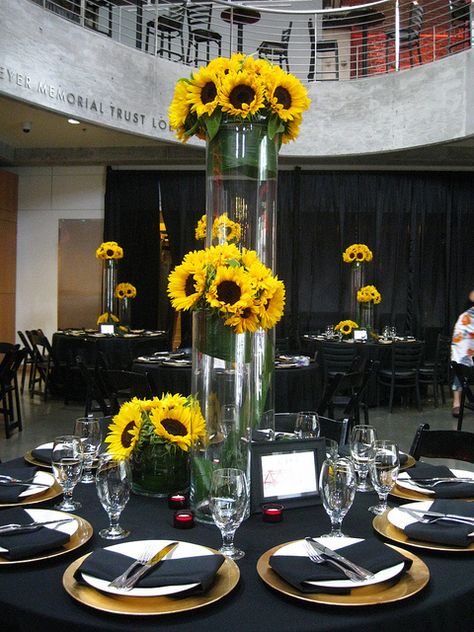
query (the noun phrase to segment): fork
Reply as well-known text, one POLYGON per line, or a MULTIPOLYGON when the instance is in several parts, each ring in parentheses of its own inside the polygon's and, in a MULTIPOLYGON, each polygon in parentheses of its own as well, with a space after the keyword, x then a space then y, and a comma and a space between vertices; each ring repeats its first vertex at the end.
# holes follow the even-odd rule
POLYGON ((451 522, 467 525, 470 525, 474 527, 473 521, 466 516, 466 519, 453 517, 444 516, 434 517, 425 517, 415 512, 410 510, 408 507, 403 510, 418 521, 417 522, 424 524, 434 524, 440 521, 451 522))
POLYGON ((144 566, 151 558, 153 554, 153 550, 151 545, 149 544, 123 573, 117 577, 109 583, 109 587, 120 589, 125 587, 130 574, 136 567, 140 566, 144 566))
POLYGON ((357 574, 345 567, 341 564, 335 560, 328 557, 324 557, 320 555, 314 550, 309 542, 305 540, 304 542, 306 551, 310 560, 316 564, 329 563, 336 567, 345 574, 348 579, 355 582, 360 582, 361 578, 357 574))
POLYGON ((454 478, 446 478, 438 480, 431 481, 426 479, 400 479, 404 482, 422 487, 433 488, 440 484, 459 483, 469 483, 474 484, 474 478, 454 478))

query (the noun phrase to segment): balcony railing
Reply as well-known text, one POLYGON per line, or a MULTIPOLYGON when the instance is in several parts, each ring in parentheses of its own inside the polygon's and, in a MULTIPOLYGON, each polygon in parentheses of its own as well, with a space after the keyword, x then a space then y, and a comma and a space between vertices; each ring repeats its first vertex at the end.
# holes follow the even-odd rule
POLYGON ((193 2, 130 0, 30 0, 60 17, 131 47, 194 67, 205 64, 208 58, 217 56, 220 44, 221 55, 226 56, 239 50, 247 54, 266 56, 276 47, 262 46, 262 42, 283 43, 283 56, 278 55, 271 59, 285 66, 303 82, 326 80, 352 80, 406 69, 421 64, 426 64, 471 47, 472 39, 471 3, 460 0, 385 0, 343 8, 314 10, 306 8, 311 0, 262 0, 258 2, 193 2), (209 24, 193 25, 190 15, 199 8, 200 13, 212 8, 209 24), (210 31, 208 37, 203 33, 192 33, 197 28, 210 31), (286 47, 284 32, 290 29, 286 47))

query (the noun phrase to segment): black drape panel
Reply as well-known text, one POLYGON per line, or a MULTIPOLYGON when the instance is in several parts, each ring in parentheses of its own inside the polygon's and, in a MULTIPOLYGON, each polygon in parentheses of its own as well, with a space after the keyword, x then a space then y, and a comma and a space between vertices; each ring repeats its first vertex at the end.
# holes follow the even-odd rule
MULTIPOLYGON (((474 214, 471 210, 474 193, 474 179, 468 173, 422 172, 317 172, 298 169, 279 172, 278 193, 278 230, 276 271, 287 287, 285 317, 278 326, 277 337, 289 337, 294 347, 304 332, 320 329, 349 315, 350 266, 342 261, 342 252, 351 243, 365 243, 374 251, 374 261, 366 267, 366 282, 377 286, 382 295, 382 303, 376 307, 376 325, 393 324, 402 332, 433 339, 437 331, 449 332, 474 283, 469 264, 474 222, 474 214)), ((194 230, 198 219, 205 211, 205 171, 177 171, 109 172, 106 209, 106 237, 124 244, 130 274, 128 280, 139 287, 157 282, 149 277, 149 269, 156 269, 156 262, 149 264, 149 259, 160 256, 155 246, 146 254, 144 246, 152 241, 158 186, 161 192, 162 209, 170 238, 173 265, 179 263, 185 253, 203 245, 195 241, 194 230), (130 252, 142 253, 131 257, 130 252), (130 242, 137 242, 135 250, 130 242)), ((189 317, 184 319, 185 343, 190 341, 189 317)), ((161 292, 165 292, 166 280, 162 280, 161 292)))
POLYGON ((159 204, 159 191, 156 173, 146 171, 115 171, 108 169, 107 176, 104 228, 104 240, 117 242, 124 250, 124 258, 119 261, 118 272, 119 282, 131 282, 137 289, 137 296, 132 303, 132 327, 154 329, 157 325, 159 292, 163 291, 163 283, 159 276, 160 253, 159 204))

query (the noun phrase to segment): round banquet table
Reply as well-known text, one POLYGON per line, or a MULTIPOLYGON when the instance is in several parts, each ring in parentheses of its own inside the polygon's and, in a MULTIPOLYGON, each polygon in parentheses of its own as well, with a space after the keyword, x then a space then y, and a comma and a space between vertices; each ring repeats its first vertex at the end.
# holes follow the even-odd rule
MULTIPOLYGON (((315 362, 307 366, 285 368, 277 367, 275 371, 275 412, 297 412, 303 410, 312 410, 316 409, 321 397, 322 390, 319 366, 315 362)), ((191 367, 173 367, 168 365, 135 360, 132 366, 133 371, 150 373, 159 393, 164 392, 187 394, 191 393, 191 367)))
MULTIPOLYGON (((99 504, 94 485, 79 484, 73 494, 83 505, 76 513, 90 522, 94 528, 92 539, 81 548, 50 560, 20 565, 0 565, 0 606, 2 631, 71 632, 150 630, 172 632, 199 632, 211 629, 229 632, 353 632, 357 630, 368 632, 442 632, 471 629, 474 610, 473 553, 448 554, 412 549, 428 566, 431 574, 429 584, 421 591, 408 599, 376 606, 344 607, 309 604, 286 597, 270 588, 261 580, 256 571, 256 564, 262 554, 277 545, 309 535, 318 535, 328 530, 329 522, 322 506, 286 510, 283 522, 274 524, 263 522, 259 514, 251 516, 237 531, 236 544, 245 550, 246 556, 238 562, 241 575, 239 583, 231 593, 216 603, 196 610, 169 615, 132 617, 103 613, 73 600, 62 586, 62 575, 71 563, 88 552, 118 542, 102 540, 96 532, 106 524, 106 515, 99 504)), ((129 539, 176 539, 218 548, 221 538, 215 526, 198 524, 190 530, 177 530, 172 525, 173 513, 161 499, 132 495, 119 521, 133 532, 129 539)), ((358 537, 373 535, 372 516, 366 509, 375 499, 372 493, 358 495, 343 524, 345 534, 358 537)), ((52 508, 54 500, 34 507, 52 508)))

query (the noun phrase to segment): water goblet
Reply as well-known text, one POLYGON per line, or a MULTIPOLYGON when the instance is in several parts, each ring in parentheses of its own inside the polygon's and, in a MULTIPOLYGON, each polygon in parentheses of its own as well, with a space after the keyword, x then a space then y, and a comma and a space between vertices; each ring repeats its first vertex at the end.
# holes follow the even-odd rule
POLYGON ((241 470, 234 468, 216 469, 212 475, 210 491, 210 508, 215 523, 221 531, 222 541, 221 553, 234 560, 241 558, 246 554, 234 546, 234 538, 235 532, 246 515, 248 507, 248 488, 245 473, 241 470))
POLYGON ((80 482, 85 483, 93 483, 95 479, 92 473, 93 464, 98 454, 101 443, 101 433, 100 422, 98 418, 88 417, 82 417, 75 420, 75 434, 81 438, 84 455, 83 473, 80 482))
POLYGON ((329 438, 325 438, 325 452, 327 460, 334 460, 338 458, 339 454, 339 444, 334 440, 329 438))
POLYGON ((52 453, 52 468, 53 474, 56 480, 63 489, 63 499, 55 508, 66 512, 74 511, 82 506, 78 501, 73 501, 72 498, 74 488, 79 481, 81 477, 83 466, 83 452, 82 443, 80 437, 75 435, 65 435, 54 438, 52 453))
POLYGON ((119 525, 119 518, 130 497, 131 479, 130 467, 127 460, 123 459, 118 459, 110 454, 103 454, 99 456, 99 460, 95 478, 98 497, 109 518, 109 526, 99 531, 99 535, 105 539, 118 539, 126 537, 131 533, 119 525))
POLYGON ((390 329, 390 338, 393 340, 395 340, 397 336, 397 330, 395 326, 391 326, 390 329))
POLYGON ((317 413, 313 411, 299 411, 296 417, 294 433, 300 439, 318 438, 320 434, 320 428, 319 417, 317 413))
POLYGON ((346 458, 341 457, 334 459, 327 459, 323 462, 320 474, 320 491, 322 498, 324 508, 330 519, 331 523, 331 532, 320 537, 345 537, 341 530, 343 520, 353 503, 356 485, 356 477, 354 467, 351 461, 346 458))
POLYGON ((379 497, 380 502, 376 505, 369 507, 369 511, 378 515, 384 513, 387 508, 387 498, 389 493, 394 486, 398 476, 400 463, 398 446, 390 441, 380 440, 376 440, 374 446, 375 450, 373 459, 370 463, 369 468, 372 484, 379 497))
POLYGON ((369 464, 373 457, 374 453, 374 443, 376 439, 375 427, 368 425, 355 425, 352 431, 350 441, 350 448, 352 461, 353 461, 358 481, 356 490, 363 492, 372 491, 372 487, 370 483, 367 479, 369 464))
POLYGON ((390 326, 384 326, 383 330, 382 331, 382 338, 385 340, 389 340, 391 337, 391 330, 390 326))

